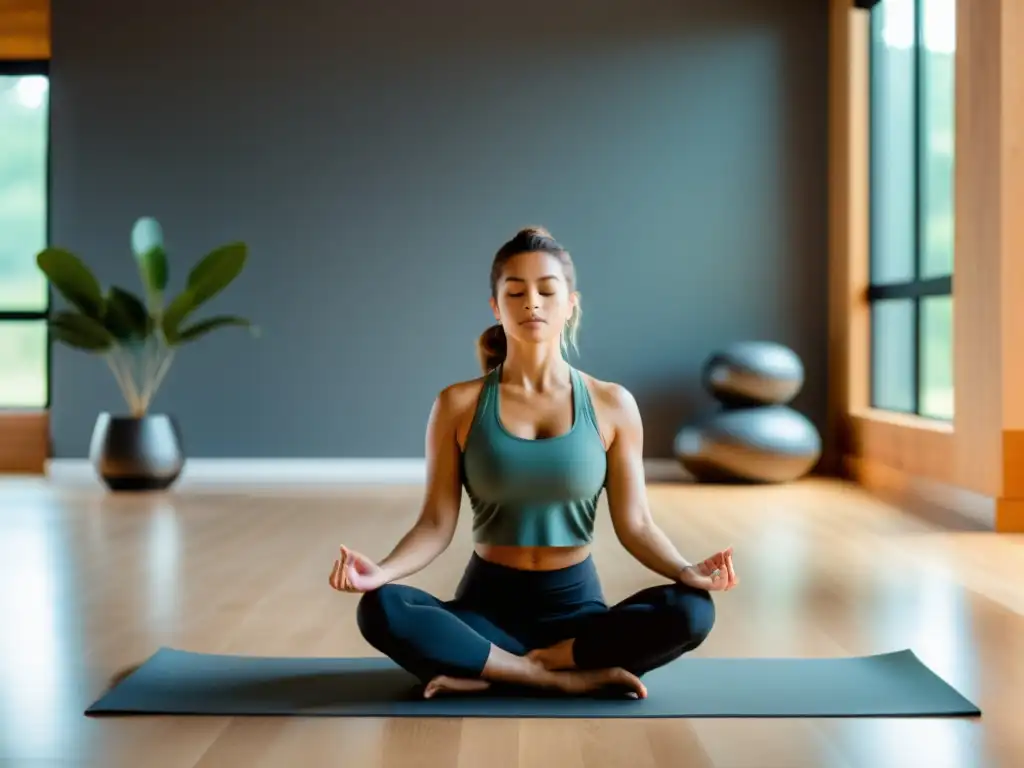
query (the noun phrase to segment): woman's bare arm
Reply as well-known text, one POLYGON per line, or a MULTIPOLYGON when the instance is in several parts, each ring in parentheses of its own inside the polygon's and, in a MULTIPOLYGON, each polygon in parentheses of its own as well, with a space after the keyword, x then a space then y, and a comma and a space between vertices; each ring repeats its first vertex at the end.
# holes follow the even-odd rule
POLYGON ((386 575, 388 582, 400 580, 424 568, 446 550, 452 540, 457 525, 462 495, 459 466, 460 453, 456 435, 461 410, 458 393, 451 386, 440 393, 433 404, 426 433, 426 495, 417 521, 387 556, 378 563, 386 575))
POLYGON ((673 580, 678 580, 682 571, 691 564, 684 558, 652 518, 649 508, 643 463, 643 426, 638 406, 630 392, 620 385, 604 384, 602 396, 606 403, 606 411, 614 421, 614 435, 608 450, 608 470, 607 491, 611 517, 616 535, 626 550, 642 564, 654 572, 673 580))

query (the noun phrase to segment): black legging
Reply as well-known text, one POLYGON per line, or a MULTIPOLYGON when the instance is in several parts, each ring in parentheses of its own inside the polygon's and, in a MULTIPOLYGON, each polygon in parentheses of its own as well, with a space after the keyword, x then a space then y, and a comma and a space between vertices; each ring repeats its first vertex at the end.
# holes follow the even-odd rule
POLYGON ((464 678, 480 677, 493 644, 517 656, 573 637, 573 662, 578 669, 622 667, 640 676, 698 647, 711 631, 716 614, 709 592, 676 583, 646 588, 610 608, 606 605, 592 558, 556 571, 528 572, 490 563, 474 554, 452 601, 444 601, 420 589, 402 584, 390 584, 361 596, 357 611, 358 626, 368 643, 424 682, 440 674, 464 678))

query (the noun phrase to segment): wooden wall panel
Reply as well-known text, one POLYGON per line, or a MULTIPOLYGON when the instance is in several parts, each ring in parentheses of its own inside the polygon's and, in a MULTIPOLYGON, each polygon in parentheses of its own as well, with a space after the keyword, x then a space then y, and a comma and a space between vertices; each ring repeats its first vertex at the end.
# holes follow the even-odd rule
POLYGON ((955 459, 954 444, 957 436, 949 424, 910 419, 899 415, 877 413, 852 417, 853 433, 852 453, 857 456, 869 457, 872 461, 909 474, 941 482, 949 482, 955 475, 955 459))
POLYGON ((1001 67, 999 74, 1000 98, 1000 194, 1003 203, 1001 225, 1001 269, 999 277, 1001 291, 1002 429, 1002 503, 998 511, 1004 528, 1024 531, 1024 213, 1024 70, 1024 3, 1004 1, 999 32, 1001 67))
POLYGON ((950 482, 990 496, 999 496, 1001 488, 1000 460, 1002 419, 1000 289, 1001 258, 999 224, 1003 212, 1000 190, 1000 86, 999 3, 978 3, 974 0, 957 0, 957 27, 955 171, 956 209, 954 292, 954 385, 956 473, 950 482))
POLYGON ((867 121, 868 67, 867 52, 868 31, 866 14, 853 12, 850 0, 830 0, 829 144, 829 245, 830 251, 829 310, 829 411, 822 467, 837 474, 845 474, 844 457, 851 452, 856 437, 849 415, 868 407, 868 313, 865 296, 868 280, 868 126, 867 121))
POLYGON ((9 60, 26 60, 49 59, 51 55, 50 28, 50 0, 0 0, 0 59, 9 60))
POLYGON ((49 414, 45 411, 34 412, 0 411, 0 473, 43 474, 49 455, 49 414))
POLYGON ((851 304, 847 296, 848 276, 847 262, 851 229, 848 212, 849 204, 849 180, 852 170, 849 148, 852 119, 850 108, 850 76, 851 58, 850 31, 851 17, 847 10, 847 0, 830 0, 829 101, 829 250, 830 254, 828 336, 829 374, 827 394, 827 418, 823 438, 823 453, 819 468, 825 473, 840 474, 844 472, 842 460, 851 450, 846 417, 849 410, 849 311, 851 304))
POLYGON ((1002 337, 1003 429, 1016 431, 1024 429, 1024 2, 1003 0, 1002 24, 999 32, 1002 67, 999 73, 1001 127, 1000 186, 1004 215, 1001 220, 1002 284, 1002 337))

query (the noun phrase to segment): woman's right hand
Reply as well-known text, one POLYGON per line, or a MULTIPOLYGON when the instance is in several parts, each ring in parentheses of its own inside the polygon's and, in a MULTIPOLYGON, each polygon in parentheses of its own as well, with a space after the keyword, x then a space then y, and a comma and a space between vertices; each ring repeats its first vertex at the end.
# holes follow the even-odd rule
POLYGON ((341 558, 335 561, 329 580, 330 585, 336 590, 346 592, 363 593, 375 590, 387 583, 388 579, 383 569, 367 557, 344 546, 340 546, 341 558))

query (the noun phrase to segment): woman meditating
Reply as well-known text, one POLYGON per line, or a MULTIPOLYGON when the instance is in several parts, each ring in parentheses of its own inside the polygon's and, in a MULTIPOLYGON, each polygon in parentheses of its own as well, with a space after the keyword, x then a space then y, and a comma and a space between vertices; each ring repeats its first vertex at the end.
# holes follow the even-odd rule
POLYGON ((645 698, 644 674, 698 647, 712 630, 716 611, 709 592, 729 590, 738 584, 729 548, 693 565, 682 557, 649 515, 642 458, 642 424, 635 400, 622 386, 596 379, 572 367, 563 356, 564 347, 575 344, 580 318, 580 304, 571 255, 544 229, 522 229, 496 253, 491 272, 491 306, 498 323, 483 333, 478 344, 484 376, 445 387, 435 399, 426 433, 427 489, 418 520, 387 556, 377 562, 344 546, 328 580, 334 589, 361 594, 356 617, 363 636, 375 648, 424 682, 425 698, 444 692, 480 691, 497 684, 582 694, 611 687, 645 698), (669 583, 646 588, 613 606, 607 606, 590 550, 599 498, 605 488, 614 532, 626 551, 669 583), (472 507, 474 550, 454 597, 447 601, 398 581, 426 567, 449 546, 456 528, 464 486, 472 507))

